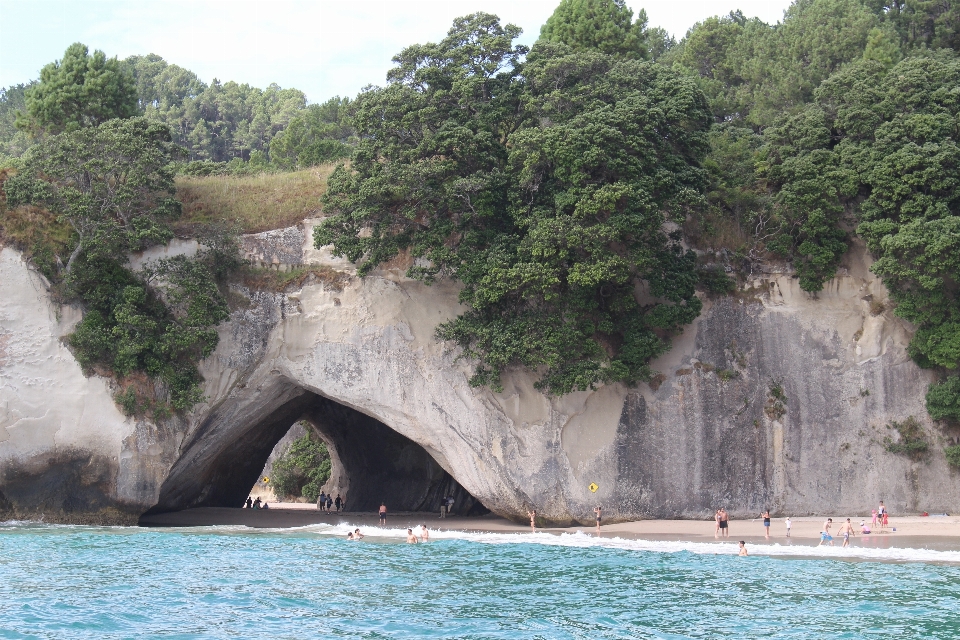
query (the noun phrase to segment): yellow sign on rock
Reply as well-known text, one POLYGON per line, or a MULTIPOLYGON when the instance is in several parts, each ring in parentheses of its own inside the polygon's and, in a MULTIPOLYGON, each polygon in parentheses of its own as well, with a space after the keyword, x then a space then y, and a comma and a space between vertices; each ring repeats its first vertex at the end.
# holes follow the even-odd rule
POLYGON ((596 493, 599 488, 599 486, 595 483, 591 483, 588 488, 591 492, 596 493))
POLYGON ((266 476, 262 478, 262 482, 265 483, 269 483, 270 480, 268 476, 267 478, 266 476))

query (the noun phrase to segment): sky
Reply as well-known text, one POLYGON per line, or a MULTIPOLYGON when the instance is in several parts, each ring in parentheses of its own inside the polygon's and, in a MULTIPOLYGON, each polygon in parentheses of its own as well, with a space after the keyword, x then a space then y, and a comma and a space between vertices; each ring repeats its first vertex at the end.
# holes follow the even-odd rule
MULTIPOLYGON (((122 59, 130 55, 154 53, 197 74, 206 83, 215 78, 265 87, 271 83, 303 90, 311 102, 321 102, 334 95, 355 96, 367 84, 383 84, 393 56, 407 45, 442 40, 455 17, 479 11, 493 13, 525 30, 519 42, 530 45, 560 0, 208 0, 0 0, 0 88, 38 78, 41 66, 60 58, 71 43, 80 42, 122 59)), ((650 26, 662 26, 679 39, 695 22, 739 8, 749 17, 756 16, 769 23, 778 23, 791 0, 626 0, 632 10, 647 9, 650 26)))

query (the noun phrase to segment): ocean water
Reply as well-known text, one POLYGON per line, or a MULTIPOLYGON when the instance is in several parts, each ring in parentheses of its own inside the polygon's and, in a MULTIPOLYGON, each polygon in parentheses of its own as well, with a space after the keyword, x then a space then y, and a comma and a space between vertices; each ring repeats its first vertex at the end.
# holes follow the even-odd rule
POLYGON ((343 537, 350 527, 321 525, 285 530, 257 530, 240 527, 174 529, 104 528, 8 523, 0 526, 0 638, 528 638, 960 638, 960 551, 816 548, 804 546, 750 545, 752 557, 736 557, 736 544, 633 541, 584 535, 435 533, 428 544, 406 545, 403 530, 366 529, 363 542, 347 542, 343 537))

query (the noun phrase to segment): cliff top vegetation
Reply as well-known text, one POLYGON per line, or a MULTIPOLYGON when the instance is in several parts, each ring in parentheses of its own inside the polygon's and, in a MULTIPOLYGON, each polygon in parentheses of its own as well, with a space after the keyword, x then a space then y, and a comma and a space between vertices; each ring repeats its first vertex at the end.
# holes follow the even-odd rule
MULTIPOLYGON (((311 106, 297 90, 200 81, 196 75, 153 54, 117 60, 77 44, 43 70, 37 82, 0 91, 0 144, 8 185, 20 186, 0 222, 4 238, 21 246, 51 279, 67 281, 68 266, 104 247, 146 246, 174 232, 226 222, 247 232, 291 224, 322 203, 329 218, 316 237, 368 270, 404 249, 423 259, 409 273, 418 278, 454 277, 462 281, 468 312, 440 330, 478 362, 474 383, 495 385, 505 366, 543 367, 545 388, 560 393, 612 380, 634 383, 652 376, 647 364, 700 310, 695 288, 722 294, 732 287, 725 273, 748 277, 762 261, 776 259, 791 264, 802 288, 815 295, 834 274, 854 235, 864 238, 899 315, 919 327, 909 350, 919 365, 934 368, 946 379, 927 398, 932 416, 957 421, 960 320, 957 249, 960 209, 959 3, 955 1, 797 0, 774 26, 735 12, 703 20, 677 42, 616 0, 562 0, 532 50, 512 44, 519 30, 483 13, 459 19, 445 40, 408 47, 397 55, 385 86, 311 106), (168 164, 159 172, 177 176, 175 192, 163 179, 145 192, 140 209, 107 229, 88 203, 69 196, 76 180, 48 172, 55 152, 122 129, 110 117, 166 128, 168 164)), ((150 274, 131 274, 129 286, 141 286, 173 314, 150 274)), ((89 310, 100 304, 72 291, 89 310)), ((120 322, 116 305, 106 315, 108 323, 120 322)))

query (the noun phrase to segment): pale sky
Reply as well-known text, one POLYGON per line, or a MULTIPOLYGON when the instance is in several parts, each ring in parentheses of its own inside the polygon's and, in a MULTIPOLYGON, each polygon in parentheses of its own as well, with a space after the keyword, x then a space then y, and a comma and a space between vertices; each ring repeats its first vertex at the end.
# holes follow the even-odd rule
MULTIPOLYGON (((216 78, 265 87, 271 82, 303 90, 311 102, 321 102, 334 95, 354 96, 366 84, 383 84, 393 56, 407 45, 442 40, 455 17, 483 10, 523 28, 522 43, 530 45, 560 0, 364 0, 349 2, 333 0, 0 0, 0 87, 37 79, 41 66, 60 58, 71 43, 79 41, 112 57, 154 53, 197 74, 206 83, 216 78)), ((679 38, 697 21, 738 8, 771 24, 780 21, 790 0, 627 0, 634 12, 645 7, 651 26, 662 26, 679 38)))

